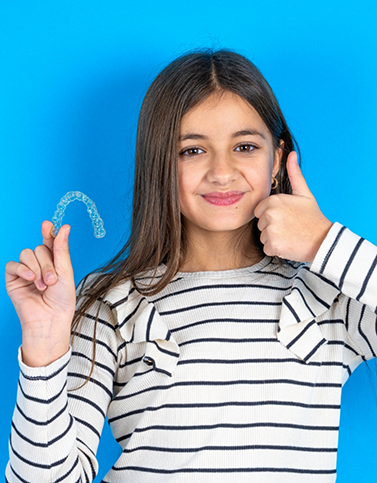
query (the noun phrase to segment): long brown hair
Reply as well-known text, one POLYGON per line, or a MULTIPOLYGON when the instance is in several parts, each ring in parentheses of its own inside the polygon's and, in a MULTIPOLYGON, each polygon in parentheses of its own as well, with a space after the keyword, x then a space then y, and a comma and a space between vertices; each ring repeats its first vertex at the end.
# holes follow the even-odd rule
MULTIPOLYGON (((153 295, 165 288, 179 270, 186 248, 185 232, 182 228, 179 200, 177 168, 179 127, 181 119, 185 113, 215 92, 231 91, 247 101, 258 113, 271 133, 275 149, 283 142, 283 153, 279 172, 277 176, 278 187, 273 193, 292 193, 286 169, 287 154, 298 147, 289 129, 276 99, 269 85, 255 65, 242 55, 228 50, 202 50, 186 54, 173 61, 158 75, 149 88, 142 104, 138 124, 135 160, 135 174, 131 233, 127 242, 117 255, 105 265, 90 273, 100 273, 85 292, 86 296, 77 310, 73 322, 73 332, 77 327, 79 321, 96 300, 104 298, 108 292, 125 280, 131 280, 139 292, 145 295, 153 295), (140 286, 135 279, 141 274, 152 270, 154 274, 162 263, 166 266, 165 272, 148 286, 140 286)), ((251 221, 254 243, 261 248, 259 233, 255 223, 251 221)), ((93 361, 95 357, 95 341, 93 351, 93 361)), ((98 308, 94 331, 99 313, 98 308)), ((78 298, 83 294, 79 291, 78 298)))

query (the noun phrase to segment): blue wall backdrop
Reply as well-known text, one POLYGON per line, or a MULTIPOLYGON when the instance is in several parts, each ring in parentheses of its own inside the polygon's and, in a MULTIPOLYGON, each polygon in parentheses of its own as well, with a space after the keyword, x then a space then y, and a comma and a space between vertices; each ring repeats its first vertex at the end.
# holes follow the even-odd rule
MULTIPOLYGON (((200 47, 231 48, 247 56, 261 69, 273 88, 301 147, 304 174, 324 213, 333 221, 337 220, 377 244, 375 166, 376 162, 377 60, 377 2, 340 0, 294 1, 249 1, 193 0, 186 2, 145 0, 141 3, 128 1, 67 0, 63 2, 16 0, 0 2, 0 156, 1 264, 17 259, 21 250, 41 244, 41 222, 52 217, 59 199, 69 190, 80 190, 93 198, 104 221, 107 234, 102 240, 95 237, 83 203, 69 205, 64 221, 71 224, 70 246, 76 281, 114 255, 124 243, 129 227, 133 173, 133 158, 138 111, 149 83, 161 68, 185 51, 200 47)), ((346 385, 343 393, 338 464, 338 483, 376 481, 377 383, 375 364, 361 366, 346 385)), ((2 281, 0 287, 0 366, 0 471, 4 470, 8 457, 8 439, 17 386, 17 352, 21 339, 19 323, 2 281)), ((99 450, 100 478, 117 458, 120 450, 106 427, 99 450)))

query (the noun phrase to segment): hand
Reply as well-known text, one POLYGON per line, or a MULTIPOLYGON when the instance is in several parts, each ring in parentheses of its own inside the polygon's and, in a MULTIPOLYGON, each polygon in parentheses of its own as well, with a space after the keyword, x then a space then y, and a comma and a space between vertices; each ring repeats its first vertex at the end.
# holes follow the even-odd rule
POLYGON ((20 253, 19 263, 11 261, 7 263, 5 273, 6 288, 21 322, 22 330, 22 347, 23 361, 30 366, 45 366, 62 356, 68 351, 72 319, 75 311, 76 301, 75 284, 68 246, 69 224, 60 228, 58 235, 54 238, 51 233, 53 226, 51 222, 45 220, 42 225, 43 244, 36 247, 34 251, 26 249, 20 253))
POLYGON ((319 248, 331 227, 332 223, 322 214, 315 199, 307 185, 297 161, 297 155, 293 150, 289 155, 287 161, 287 169, 292 188, 292 195, 284 194, 273 195, 261 201, 255 209, 254 214, 259 219, 258 227, 261 232, 261 241, 264 246, 264 252, 268 255, 300 262, 312 262, 319 248))

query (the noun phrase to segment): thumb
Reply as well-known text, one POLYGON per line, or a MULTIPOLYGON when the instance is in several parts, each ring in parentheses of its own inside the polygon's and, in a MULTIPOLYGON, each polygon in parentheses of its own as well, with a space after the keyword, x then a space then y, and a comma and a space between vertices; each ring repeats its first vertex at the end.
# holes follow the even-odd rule
POLYGON ((286 165, 289 179, 292 187, 292 195, 299 196, 310 197, 314 197, 308 187, 299 165, 298 163, 297 154, 295 151, 291 151, 288 156, 287 163, 286 165))
POLYGON ((59 231, 54 241, 53 250, 54 263, 57 273, 64 274, 70 276, 73 272, 69 250, 68 242, 68 238, 70 231, 70 225, 64 225, 59 231))

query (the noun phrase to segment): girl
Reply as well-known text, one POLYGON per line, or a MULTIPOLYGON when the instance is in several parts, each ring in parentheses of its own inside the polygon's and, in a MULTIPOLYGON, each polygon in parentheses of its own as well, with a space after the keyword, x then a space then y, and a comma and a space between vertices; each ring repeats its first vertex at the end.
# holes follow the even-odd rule
POLYGON ((301 173, 294 148, 294 140, 271 89, 257 68, 241 55, 229 51, 201 52, 182 56, 164 69, 150 86, 141 109, 137 137, 132 231, 128 243, 108 265, 90 274, 78 286, 76 295, 68 248, 69 225, 64 225, 54 239, 49 221, 42 223, 43 245, 21 251, 19 263, 9 262, 6 267, 6 287, 22 323, 22 346, 19 353, 20 381, 10 440, 10 458, 6 473, 7 482, 91 482, 99 469, 95 455, 106 415, 123 452, 103 481, 108 482, 274 482, 327 483, 335 481, 341 387, 359 363, 374 356, 377 349, 376 322, 377 248, 322 214, 301 173))

